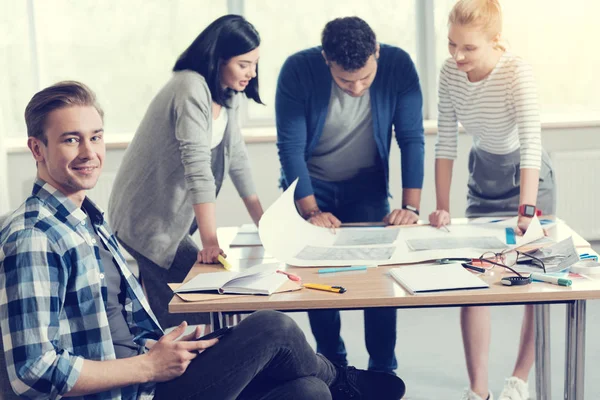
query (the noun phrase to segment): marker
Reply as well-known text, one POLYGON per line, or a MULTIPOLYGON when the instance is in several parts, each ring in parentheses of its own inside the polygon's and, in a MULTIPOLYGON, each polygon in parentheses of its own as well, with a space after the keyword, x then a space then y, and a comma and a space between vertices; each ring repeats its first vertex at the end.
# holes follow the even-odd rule
POLYGON ((506 239, 506 243, 507 245, 516 244, 516 235, 514 229, 509 227, 506 227, 505 229, 506 239))
POLYGON ((531 273, 531 278, 534 280, 541 281, 558 285, 563 286, 571 286, 572 284, 572 280, 570 279, 556 277, 538 273, 531 273))
POLYGON ((331 268, 318 269, 318 273, 320 274, 331 273, 339 272, 354 271, 366 270, 368 266, 353 266, 349 267, 331 268))
POLYGON ((346 288, 339 286, 334 286, 319 284, 309 283, 303 284, 303 286, 304 287, 311 289, 326 291, 330 292, 339 293, 341 294, 346 292, 346 288))
POLYGON ((483 268, 477 267, 466 263, 462 263, 464 264, 461 264, 464 268, 469 269, 480 273, 484 273, 487 271, 483 268))
POLYGON ((294 274, 282 270, 278 270, 275 272, 280 273, 286 275, 290 280, 298 282, 302 279, 298 276, 294 274))
POLYGON ((217 258, 220 263, 222 264, 225 269, 229 271, 233 269, 232 265, 221 255, 219 254, 217 258))

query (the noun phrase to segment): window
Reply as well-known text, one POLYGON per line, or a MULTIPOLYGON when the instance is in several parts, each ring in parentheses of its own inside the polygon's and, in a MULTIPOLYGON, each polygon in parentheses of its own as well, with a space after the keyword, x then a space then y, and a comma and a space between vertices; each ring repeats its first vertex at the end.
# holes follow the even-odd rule
POLYGON ((3 24, 9 32, 10 56, 6 61, 12 86, 5 98, 1 98, 3 111, 8 103, 6 133, 22 135, 25 130, 22 114, 26 104, 34 92, 61 80, 78 80, 87 84, 95 91, 106 114, 107 133, 130 133, 135 131, 149 103, 158 90, 166 83, 177 58, 201 31, 212 21, 227 12, 226 2, 207 0, 175 0, 166 2, 162 0, 93 1, 54 0, 50 1, 31 1, 32 6, 31 12, 35 37, 32 43, 37 49, 35 63, 31 58, 28 16, 25 1, 6 2, 19 18, 14 20, 5 13, 3 24), (39 80, 39 86, 33 83, 39 80))
POLYGON ((359 16, 371 26, 380 42, 401 47, 415 58, 416 46, 415 0, 384 0, 373 2, 358 0, 332 0, 325 2, 318 0, 286 1, 262 0, 245 1, 245 16, 257 29, 261 36, 260 83, 261 98, 267 107, 250 102, 249 109, 250 122, 257 124, 273 124, 276 83, 280 69, 288 56, 303 49, 320 45, 322 30, 327 22, 337 17, 350 16, 359 16))
MULTIPOLYGON (((356 15, 366 20, 371 25, 381 42, 399 46, 408 52, 416 63, 424 89, 426 118, 436 119, 437 80, 443 60, 447 58, 447 16, 456 0, 332 0, 325 2, 314 0, 289 1, 267 0, 133 0, 126 1, 26 0, 4 2, 0 18, 0 88, 0 136, 20 138, 24 133, 23 111, 32 94, 43 87, 64 79, 82 80, 97 92, 106 114, 107 131, 114 133, 131 133, 135 131, 151 99, 167 80, 177 57, 208 24, 223 14, 241 12, 256 26, 262 37, 260 72, 261 95, 266 106, 250 103, 247 108, 247 125, 273 126, 276 83, 280 67, 288 56, 299 50, 320 44, 320 34, 327 21, 337 17, 356 15)), ((600 80, 595 77, 595 67, 600 64, 600 52, 595 51, 594 39, 600 35, 600 25, 595 22, 600 6, 591 0, 553 1, 533 0, 501 0, 504 11, 504 35, 510 50, 533 65, 537 80, 543 120, 566 114, 569 120, 594 119, 589 116, 600 111, 600 80)))
POLYGON ((29 45, 30 33, 28 20, 27 1, 8 1, 3 4, 0 14, 0 63, 0 104, 0 133, 3 137, 24 135, 25 129, 23 114, 25 106, 37 88, 35 84, 31 51, 29 45))
MULTIPOLYGON (((564 1, 530 0, 502 0, 504 32, 503 37, 508 46, 508 50, 521 57, 533 66, 535 76, 537 81, 542 121, 558 119, 591 119, 590 115, 600 112, 600 81, 597 77, 597 67, 600 63, 600 55, 593 44, 596 37, 600 36, 600 26, 597 22, 597 15, 600 10, 600 3, 583 0, 564 1)), ((444 60, 449 57, 447 46, 447 17, 455 1, 451 0, 436 0, 435 13, 437 43, 436 48, 438 73, 444 60)))

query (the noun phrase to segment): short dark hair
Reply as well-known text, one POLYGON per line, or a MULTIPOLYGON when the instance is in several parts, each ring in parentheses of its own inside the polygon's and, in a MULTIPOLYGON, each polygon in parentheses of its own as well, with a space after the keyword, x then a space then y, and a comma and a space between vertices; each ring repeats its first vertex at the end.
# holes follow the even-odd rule
POLYGON ((333 61, 340 65, 345 71, 354 71, 364 67, 367 61, 371 55, 375 54, 377 46, 376 37, 375 33, 365 21, 358 17, 346 17, 335 19, 327 23, 322 32, 322 48, 328 61, 333 61))
POLYGON ((34 137, 40 140, 47 145, 47 138, 45 134, 46 121, 49 114, 53 111, 57 109, 74 106, 93 106, 97 111, 103 120, 104 113, 97 101, 95 93, 85 84, 75 81, 61 81, 36 93, 27 104, 24 115, 26 124, 28 137, 34 137))
MULTIPOLYGON (((236 56, 250 52, 260 45, 260 36, 252 24, 239 15, 226 15, 217 19, 204 29, 186 50, 179 57, 172 71, 191 70, 196 72, 204 77, 208 85, 213 101, 222 106, 226 106, 226 102, 232 95, 233 89, 222 89, 220 81, 220 73, 222 62, 236 56)), ((256 70, 256 77, 250 80, 244 91, 247 97, 252 99, 259 104, 263 104, 259 95, 258 64, 256 70)))

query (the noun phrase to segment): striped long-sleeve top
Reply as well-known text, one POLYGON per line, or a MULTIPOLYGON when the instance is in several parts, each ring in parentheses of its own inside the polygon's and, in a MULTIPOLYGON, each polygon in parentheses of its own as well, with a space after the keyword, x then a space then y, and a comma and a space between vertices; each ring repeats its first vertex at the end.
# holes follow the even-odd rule
POLYGON ((531 66, 518 57, 505 51, 491 73, 483 80, 476 82, 469 82, 466 72, 459 71, 452 57, 445 61, 440 74, 438 112, 438 139, 435 149, 436 158, 455 159, 457 155, 458 121, 462 124, 468 134, 473 135, 473 145, 485 151, 495 154, 508 154, 520 148, 520 168, 540 169, 542 149, 540 121, 536 86, 531 66))

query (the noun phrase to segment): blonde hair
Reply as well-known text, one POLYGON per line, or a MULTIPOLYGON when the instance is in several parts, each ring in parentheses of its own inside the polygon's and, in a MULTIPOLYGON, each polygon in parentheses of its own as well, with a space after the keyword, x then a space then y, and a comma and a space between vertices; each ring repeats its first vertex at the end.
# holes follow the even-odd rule
MULTIPOLYGON (((471 25, 480 26, 484 32, 488 33, 493 38, 502 34, 502 11, 499 0, 459 0, 453 7, 449 15, 448 24, 471 25)), ((502 50, 506 50, 506 46, 500 44, 496 45, 502 50)))

